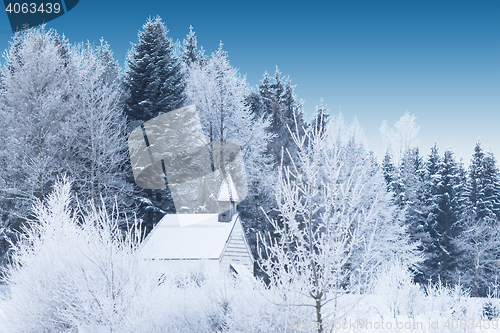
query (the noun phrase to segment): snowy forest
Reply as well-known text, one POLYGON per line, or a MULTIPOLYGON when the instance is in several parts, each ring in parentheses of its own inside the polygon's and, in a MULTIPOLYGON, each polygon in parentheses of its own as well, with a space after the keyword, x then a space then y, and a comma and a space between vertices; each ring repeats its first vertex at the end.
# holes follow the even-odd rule
POLYGON ((380 131, 387 148, 385 155, 376 157, 369 149, 359 122, 347 123, 341 114, 332 114, 321 100, 312 119, 306 119, 301 101, 295 94, 291 79, 277 69, 273 74, 264 73, 261 83, 253 88, 231 63, 221 41, 217 51, 209 55, 199 46, 192 26, 182 42, 172 40, 163 21, 159 17, 147 19, 129 53, 123 69, 115 59, 110 45, 102 38, 99 45, 69 42, 62 33, 41 27, 16 33, 0 65, 0 178, 0 332, 318 332, 349 331, 480 332, 498 328, 500 273, 500 175, 494 155, 477 142, 469 161, 458 160, 452 151, 427 146, 424 153, 417 145, 418 126, 414 115, 404 113, 394 127, 383 122, 380 131), (165 214, 177 213, 168 191, 143 189, 135 185, 126 141, 131 131, 149 119, 190 104, 196 106, 207 142, 233 142, 242 149, 249 192, 237 208, 255 261, 255 280, 214 281, 180 272, 160 281, 151 263, 141 259, 140 244, 165 214))

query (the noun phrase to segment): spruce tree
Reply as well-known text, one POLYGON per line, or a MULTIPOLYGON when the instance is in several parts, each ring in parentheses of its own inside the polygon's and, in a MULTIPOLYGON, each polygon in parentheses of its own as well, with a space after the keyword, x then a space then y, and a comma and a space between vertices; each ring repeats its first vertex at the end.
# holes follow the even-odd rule
POLYGON ((274 139, 269 143, 267 153, 273 156, 275 166, 279 165, 282 161, 282 149, 284 149, 283 160, 283 165, 289 165, 291 161, 286 150, 290 153, 293 159, 296 153, 296 148, 293 142, 290 131, 295 132, 296 126, 299 130, 299 133, 304 134, 303 129, 306 129, 307 125, 303 118, 302 106, 294 93, 295 86, 291 85, 291 81, 288 77, 284 81, 278 68, 276 68, 273 83, 266 71, 262 83, 258 87, 264 109, 263 116, 271 122, 270 131, 274 135, 274 139))
POLYGON ((496 165, 496 160, 492 152, 487 152, 485 158, 485 192, 485 202, 487 202, 488 215, 496 215, 500 220, 500 176, 498 167, 496 165))
MULTIPOLYGON (((133 129, 141 124, 161 114, 181 107, 185 100, 185 84, 180 61, 175 57, 172 40, 167 37, 168 30, 158 15, 153 19, 149 18, 138 35, 139 42, 133 46, 127 61, 127 67, 124 79, 124 86, 128 93, 125 103, 125 110, 130 123, 129 130, 133 129)), ((168 187, 167 190, 138 190, 138 196, 137 201, 141 202, 137 214, 144 219, 144 226, 148 231, 166 212, 176 212, 168 187)))
POLYGON ((254 91, 252 91, 245 97, 245 102, 251 112, 254 116, 259 118, 263 116, 264 110, 262 99, 259 93, 254 91))
POLYGON ((386 151, 386 155, 385 153, 382 163, 382 166, 381 166, 385 182, 386 182, 387 191, 392 193, 394 197, 395 195, 394 183, 396 176, 396 169, 392 161, 392 157, 389 151, 386 151))
POLYGON ((326 132, 328 123, 330 118, 329 109, 327 109, 323 99, 320 100, 320 105, 316 107, 316 112, 314 116, 309 125, 309 129, 312 131, 317 130, 315 131, 319 130, 322 132, 319 134, 323 134, 326 132))
POLYGON ((459 163, 458 170, 458 182, 463 185, 458 187, 456 201, 457 222, 453 232, 452 246, 460 251, 455 254, 452 263, 459 271, 463 281, 470 284, 474 289, 477 296, 486 294, 488 289, 494 282, 495 277, 498 273, 498 240, 497 231, 499 227, 498 221, 498 209, 500 200, 499 177, 495 159, 492 153, 484 153, 479 141, 475 146, 468 174, 459 163))
POLYGON ((424 270, 426 280, 430 279, 435 280, 439 279, 446 284, 457 282, 454 275, 457 262, 458 251, 452 241, 457 234, 458 229, 457 224, 459 220, 460 189, 463 184, 460 172, 460 168, 454 159, 453 152, 449 151, 445 152, 443 157, 439 156, 437 147, 434 146, 427 160, 423 194, 421 200, 424 207, 422 217, 425 222, 426 229, 430 235, 431 241, 424 250, 425 255, 424 270))
POLYGON ((183 54, 182 59, 184 63, 188 66, 192 64, 193 63, 197 63, 198 61, 199 52, 197 49, 197 39, 195 35, 195 33, 192 26, 188 27, 190 29, 188 34, 184 40, 183 43, 184 47, 183 48, 183 54))
POLYGON ((114 58, 112 50, 111 51, 110 46, 102 37, 100 40, 100 45, 98 48, 98 52, 97 59, 100 65, 103 66, 103 73, 101 76, 101 78, 105 83, 110 84, 118 80, 120 68, 118 62, 114 58))
POLYGON ((126 112, 130 120, 146 121, 163 113, 179 108, 185 100, 184 92, 185 86, 181 69, 180 63, 173 53, 173 44, 171 39, 167 37, 167 29, 159 16, 154 19, 149 18, 143 26, 143 31, 138 33, 139 40, 138 44, 133 45, 127 64, 128 66, 125 77, 125 86, 130 94, 126 102, 126 112))
POLYGON ((479 142, 475 146, 473 157, 469 169, 469 178, 468 193, 471 204, 472 213, 479 219, 487 217, 500 217, 500 189, 498 171, 496 165, 496 161, 492 153, 485 154, 479 142))
POLYGON ((452 151, 446 150, 439 166, 438 175, 439 173, 438 194, 440 200, 438 204, 439 211, 437 219, 438 232, 441 236, 439 240, 439 246, 440 254, 438 258, 438 265, 439 269, 438 273, 443 281, 450 284, 459 281, 454 281, 455 277, 454 273, 458 263, 456 259, 458 256, 458 251, 452 241, 458 234, 458 228, 457 224, 459 219, 460 193, 463 183, 459 164, 455 160, 454 155, 452 151))
POLYGON ((271 80, 269 75, 266 70, 261 85, 258 85, 258 89, 263 105, 266 115, 268 117, 273 103, 273 98, 271 88, 271 80))

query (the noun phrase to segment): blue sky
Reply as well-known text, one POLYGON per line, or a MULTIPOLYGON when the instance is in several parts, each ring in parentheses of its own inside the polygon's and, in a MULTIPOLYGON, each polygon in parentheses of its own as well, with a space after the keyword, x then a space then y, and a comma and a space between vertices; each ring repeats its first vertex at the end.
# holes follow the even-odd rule
MULTIPOLYGON (((372 150, 379 156, 384 153, 379 127, 384 119, 392 126, 405 112, 414 113, 421 129, 418 137, 422 153, 428 154, 435 141, 442 152, 449 147, 468 164, 475 144, 479 138, 486 149, 491 148, 496 157, 500 159, 500 0, 452 1, 405 1, 148 1, 80 0, 79 4, 67 14, 51 22, 47 26, 65 34, 71 42, 90 41, 97 44, 101 35, 108 41, 122 67, 131 42, 137 42, 137 33, 148 16, 160 15, 168 27, 170 38, 182 40, 192 24, 198 37, 198 43, 209 52, 215 51, 221 39, 232 64, 247 76, 247 81, 253 86, 259 83, 265 70, 273 74, 276 66, 297 85, 296 94, 305 101, 305 112, 310 115, 322 97, 333 113, 341 110, 347 120, 352 121, 356 116, 364 129, 372 150)), ((12 36, 6 13, 0 13, 0 49, 4 50, 12 36)))

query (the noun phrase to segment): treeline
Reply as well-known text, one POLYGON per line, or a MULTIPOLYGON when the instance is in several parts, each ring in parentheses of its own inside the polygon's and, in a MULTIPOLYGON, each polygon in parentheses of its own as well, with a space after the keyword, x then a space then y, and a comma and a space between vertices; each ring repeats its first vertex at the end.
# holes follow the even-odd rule
MULTIPOLYGON (((420 155, 419 149, 407 142, 395 149, 389 149, 384 157, 381 165, 388 190, 392 195, 394 202, 404 215, 404 219, 411 239, 419 244, 418 248, 423 256, 423 261, 415 277, 416 281, 423 284, 429 281, 450 285, 463 284, 470 288, 476 296, 491 294, 498 289, 497 281, 499 272, 500 256, 499 220, 500 216, 500 176, 493 153, 484 151, 479 141, 476 145, 469 165, 466 169, 462 160, 457 160, 452 150, 447 150, 441 155, 436 144, 426 157, 420 155)), ((409 132, 415 132, 414 118, 407 114, 401 118, 399 124, 409 132)), ((403 137, 398 132, 392 137, 403 137)))

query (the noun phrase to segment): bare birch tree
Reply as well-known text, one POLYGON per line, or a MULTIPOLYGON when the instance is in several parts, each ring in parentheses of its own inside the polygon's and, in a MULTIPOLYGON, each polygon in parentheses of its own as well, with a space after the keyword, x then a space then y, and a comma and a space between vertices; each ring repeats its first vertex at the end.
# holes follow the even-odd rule
POLYGON ((281 219, 271 221, 275 235, 262 236, 258 239, 265 244, 260 248, 261 268, 268 274, 272 287, 282 290, 285 298, 293 292, 298 292, 303 298, 294 304, 287 300, 289 305, 314 307, 316 328, 318 333, 324 332, 323 322, 327 318, 333 319, 341 317, 344 311, 338 302, 342 296, 359 290, 359 284, 367 281, 353 278, 355 274, 367 275, 376 264, 370 259, 377 253, 373 246, 376 228, 368 235, 361 233, 362 225, 372 220, 377 199, 375 198, 366 209, 360 208, 359 204, 364 186, 355 168, 345 177, 340 177, 343 166, 338 160, 339 155, 331 153, 326 141, 326 135, 319 124, 311 131, 301 136, 298 129, 292 135, 294 142, 297 146, 298 157, 290 167, 280 167, 276 198, 281 219), (362 248, 364 252, 360 257, 364 260, 355 269, 351 267, 350 260, 358 244, 364 244, 362 248))

